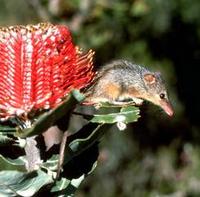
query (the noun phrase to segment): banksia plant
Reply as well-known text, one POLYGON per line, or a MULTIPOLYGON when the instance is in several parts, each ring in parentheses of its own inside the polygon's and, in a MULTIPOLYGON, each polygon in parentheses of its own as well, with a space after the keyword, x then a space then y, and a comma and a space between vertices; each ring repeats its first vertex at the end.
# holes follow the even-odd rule
POLYGON ((40 196, 44 195, 55 196, 72 196, 82 181, 95 168, 98 155, 98 142, 103 135, 113 123, 120 123, 117 125, 123 125, 137 120, 138 116, 138 109, 132 106, 121 108, 113 108, 115 113, 106 112, 108 105, 103 111, 104 113, 87 115, 79 111, 78 104, 84 102, 84 95, 79 92, 91 85, 96 74, 93 67, 93 57, 94 53, 91 49, 87 53, 83 53, 78 47, 73 44, 69 29, 63 25, 54 25, 47 23, 42 23, 35 25, 4 27, 0 28, 0 149, 0 196, 40 196), (87 124, 74 133, 70 133, 70 125, 69 120, 72 115, 78 115, 87 121, 87 124), (58 150, 54 144, 61 144, 58 150))
POLYGON ((72 39, 69 31, 67 27, 62 25, 54 25, 47 23, 42 23, 37 25, 16 26, 0 29, 0 112, 0 119, 5 120, 13 116, 27 116, 29 113, 34 111, 53 108, 62 102, 62 99, 73 89, 80 89, 85 87, 92 79, 94 75, 92 61, 94 53, 91 49, 87 54, 83 54, 81 50, 72 43, 72 39))

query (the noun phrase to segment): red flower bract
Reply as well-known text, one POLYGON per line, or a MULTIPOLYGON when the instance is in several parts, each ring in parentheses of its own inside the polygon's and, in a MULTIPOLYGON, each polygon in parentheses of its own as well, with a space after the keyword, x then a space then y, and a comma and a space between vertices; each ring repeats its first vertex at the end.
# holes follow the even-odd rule
POLYGON ((73 89, 80 89, 86 87, 90 82, 94 76, 92 60, 94 53, 91 49, 87 54, 83 54, 78 48, 73 45, 70 33, 67 27, 63 25, 54 25, 47 23, 41 23, 36 25, 18 26, 5 27, 0 28, 0 120, 4 120, 14 116, 19 116, 34 111, 53 108, 61 103, 62 99, 73 89))

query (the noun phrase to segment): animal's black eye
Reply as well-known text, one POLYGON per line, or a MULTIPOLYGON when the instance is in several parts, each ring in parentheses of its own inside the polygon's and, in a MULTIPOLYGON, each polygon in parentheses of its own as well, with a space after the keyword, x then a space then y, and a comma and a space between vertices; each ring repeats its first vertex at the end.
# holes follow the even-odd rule
POLYGON ((165 98, 165 94, 163 93, 161 93, 160 96, 161 99, 164 99, 165 98))

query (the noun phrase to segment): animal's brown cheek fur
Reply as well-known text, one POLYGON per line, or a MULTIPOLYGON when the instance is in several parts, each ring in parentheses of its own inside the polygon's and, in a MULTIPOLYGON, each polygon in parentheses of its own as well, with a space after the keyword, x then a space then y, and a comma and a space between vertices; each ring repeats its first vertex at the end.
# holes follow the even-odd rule
POLYGON ((120 86, 113 83, 108 83, 110 84, 105 85, 104 90, 105 88, 105 94, 107 94, 106 96, 109 98, 113 100, 117 100, 119 97, 121 93, 121 88, 120 86))
POLYGON ((130 97, 134 97, 139 98, 140 96, 139 91, 137 91, 135 87, 130 87, 128 90, 128 95, 130 95, 130 97))

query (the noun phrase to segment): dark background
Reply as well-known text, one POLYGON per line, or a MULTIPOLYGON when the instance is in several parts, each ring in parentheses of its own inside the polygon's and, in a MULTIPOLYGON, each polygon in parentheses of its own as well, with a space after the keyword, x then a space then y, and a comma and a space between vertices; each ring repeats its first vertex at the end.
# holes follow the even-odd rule
POLYGON ((78 197, 89 196, 102 196, 106 197, 123 196, 152 196, 187 197, 200 196, 200 163, 199 90, 199 74, 198 67, 200 63, 200 0, 194 0, 95 0, 0 0, 0 25, 7 25, 35 23, 49 21, 53 23, 68 25, 72 32, 74 42, 85 50, 92 48, 96 51, 95 60, 95 67, 100 66, 114 59, 124 58, 146 66, 151 69, 161 71, 166 81, 175 111, 174 117, 169 118, 159 108, 148 103, 141 107, 141 117, 138 122, 129 125, 127 130, 122 132, 115 127, 103 138, 100 144, 100 153, 98 167, 83 183, 77 193, 78 197))

